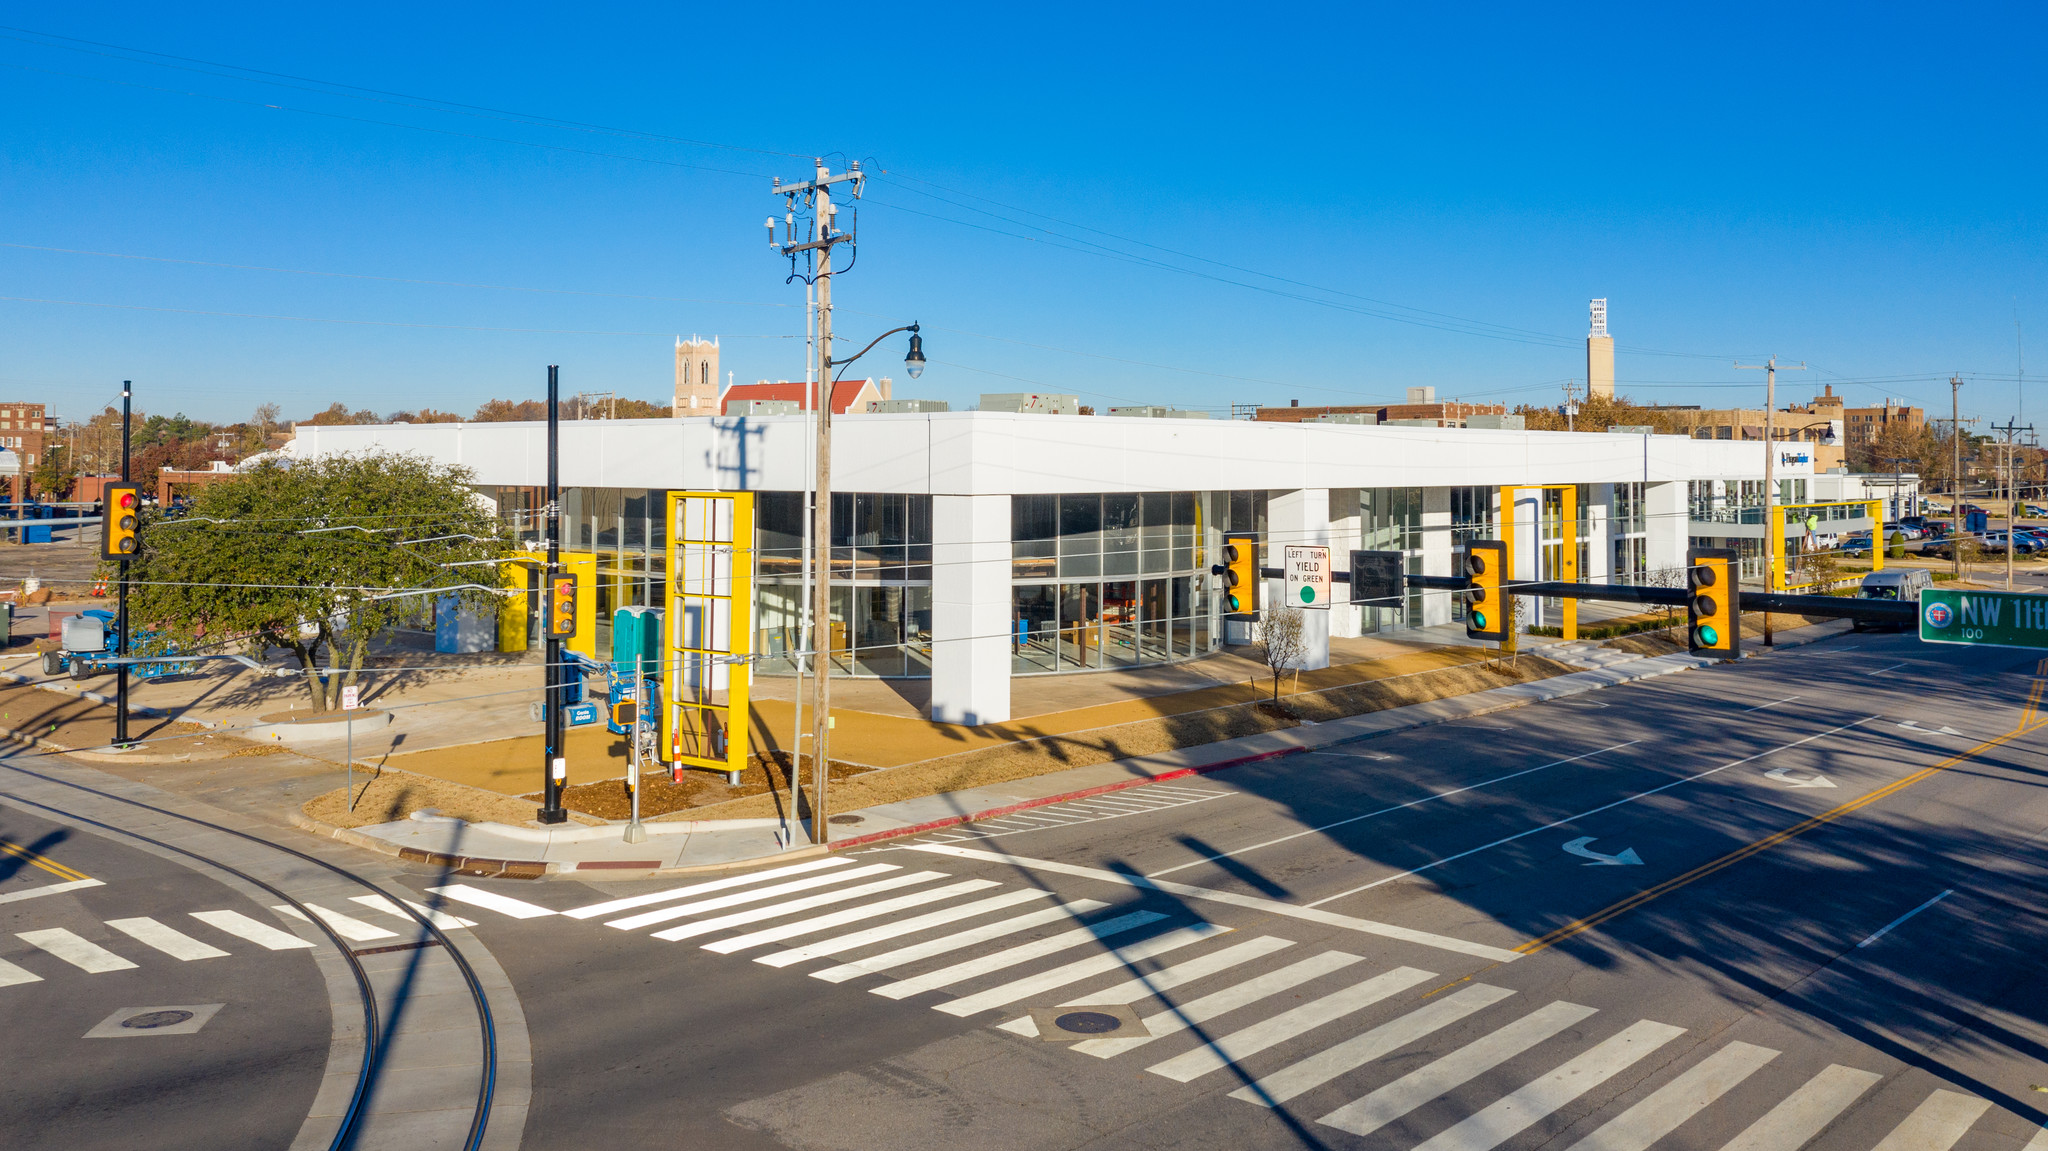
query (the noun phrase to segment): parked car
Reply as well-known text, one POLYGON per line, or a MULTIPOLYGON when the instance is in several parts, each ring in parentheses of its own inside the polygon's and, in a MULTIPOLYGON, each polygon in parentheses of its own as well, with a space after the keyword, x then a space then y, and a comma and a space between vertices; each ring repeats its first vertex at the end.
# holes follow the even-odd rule
POLYGON ((1869 533, 1856 533, 1844 539, 1839 550, 1842 555, 1853 558, 1868 558, 1872 550, 1872 541, 1869 533))
POLYGON ((2002 554, 2010 549, 2021 555, 2031 555, 2039 549, 2039 544, 2027 533, 2017 531, 2009 533, 2003 530, 1985 532, 1983 539, 1983 545, 1986 551, 1995 554, 2002 554))
MULTIPOLYGON (((1896 568, 1865 575, 1859 590, 1861 598, 1881 600, 1902 600, 1918 602, 1920 591, 1932 586, 1931 574, 1924 568, 1896 568)), ((1913 625, 1902 623, 1889 624, 1859 621, 1852 622, 1852 630, 1905 630, 1913 625)))

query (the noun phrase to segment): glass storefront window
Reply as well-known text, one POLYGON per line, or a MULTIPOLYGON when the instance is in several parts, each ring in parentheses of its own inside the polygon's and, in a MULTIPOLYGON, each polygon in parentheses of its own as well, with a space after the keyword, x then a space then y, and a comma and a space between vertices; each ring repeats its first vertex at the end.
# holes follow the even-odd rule
MULTIPOLYGON (((1013 670, 1019 674, 1111 668, 1183 659, 1212 652, 1206 579, 1199 573, 1204 560, 1200 494, 1158 492, 1012 496, 1013 670)), ((1244 514, 1255 522, 1264 505, 1263 493, 1243 493, 1244 514)))
POLYGON ((1056 576, 1060 517, 1058 497, 1049 495, 1021 495, 1012 497, 1012 579, 1049 579, 1056 576))
POLYGON ((1060 530, 1058 571, 1061 578, 1101 575, 1102 501, 1099 495, 1064 495, 1060 497, 1060 530))

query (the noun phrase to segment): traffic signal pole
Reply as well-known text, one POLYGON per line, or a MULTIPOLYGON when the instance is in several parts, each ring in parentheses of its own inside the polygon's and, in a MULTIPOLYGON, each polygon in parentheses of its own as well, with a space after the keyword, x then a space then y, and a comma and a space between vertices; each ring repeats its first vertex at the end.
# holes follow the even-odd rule
POLYGON ((554 614, 555 581, 560 577, 559 534, 559 367, 549 365, 547 387, 547 500, 545 510, 546 557, 543 602, 546 618, 544 622, 544 772, 543 805, 536 813, 541 824, 563 824, 568 819, 562 804, 562 792, 566 779, 565 737, 566 719, 562 702, 562 670, 563 648, 554 614))
MULTIPOLYGON (((119 558, 119 583, 117 605, 117 658, 125 659, 129 652, 129 613, 128 606, 130 558, 119 558)), ((117 666, 116 685, 115 746, 123 749, 130 745, 128 725, 129 701, 129 666, 124 662, 117 666)), ((131 457, 131 409, 132 381, 124 381, 122 393, 122 429, 121 478, 124 484, 130 481, 131 457)), ((142 510, 138 501, 136 511, 139 522, 142 510)))

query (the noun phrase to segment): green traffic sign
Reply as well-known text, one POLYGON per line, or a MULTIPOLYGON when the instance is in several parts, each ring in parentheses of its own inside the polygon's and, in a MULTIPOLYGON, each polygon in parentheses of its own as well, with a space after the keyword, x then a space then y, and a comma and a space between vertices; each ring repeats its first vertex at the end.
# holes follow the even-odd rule
POLYGON ((1924 589, 1920 592, 1919 636, 1923 642, 2048 649, 2048 595, 2020 593, 1924 589))

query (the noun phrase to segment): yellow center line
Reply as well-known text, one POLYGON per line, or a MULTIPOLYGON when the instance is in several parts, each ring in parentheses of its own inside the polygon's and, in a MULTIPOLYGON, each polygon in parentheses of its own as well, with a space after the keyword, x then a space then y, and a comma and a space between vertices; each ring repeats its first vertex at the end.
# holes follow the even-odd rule
POLYGON ((22 859, 32 865, 69 881, 85 880, 89 877, 77 871, 19 845, 0 839, 0 854, 9 855, 22 859))
MULTIPOLYGON (((2006 734, 1990 739, 1929 767, 1729 853, 1685 873, 1644 890, 1513 949, 1522 954, 1534 954, 1708 876, 1905 789, 2044 725, 2034 720, 2046 680, 2036 679, 2030 690, 2018 724, 2006 734)), ((2048 674, 2048 660, 2043 661, 2042 670, 2048 674)))

